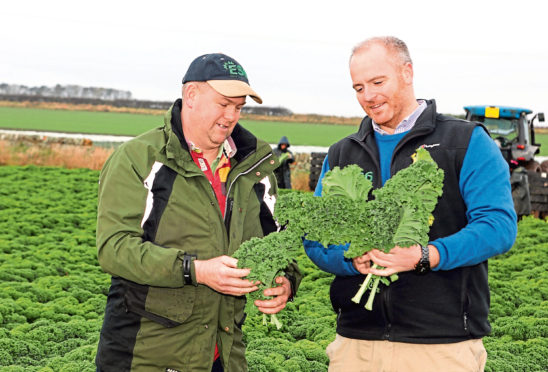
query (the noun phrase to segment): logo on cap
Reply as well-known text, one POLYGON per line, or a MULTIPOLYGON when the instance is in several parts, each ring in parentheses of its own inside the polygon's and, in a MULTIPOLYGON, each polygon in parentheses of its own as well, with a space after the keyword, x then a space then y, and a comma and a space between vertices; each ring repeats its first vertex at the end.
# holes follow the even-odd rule
POLYGON ((236 64, 232 61, 228 61, 223 64, 224 69, 228 71, 230 75, 237 75, 247 77, 247 75, 245 71, 241 65, 236 64))

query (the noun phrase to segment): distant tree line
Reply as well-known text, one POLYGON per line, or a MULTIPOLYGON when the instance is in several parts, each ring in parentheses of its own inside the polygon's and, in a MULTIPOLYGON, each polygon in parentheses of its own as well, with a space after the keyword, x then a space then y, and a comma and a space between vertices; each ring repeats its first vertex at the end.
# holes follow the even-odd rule
POLYGON ((88 98, 64 97, 30 96, 32 95, 7 95, 0 93, 0 100, 15 102, 41 102, 64 103, 79 105, 106 105, 116 107, 139 108, 167 110, 171 106, 172 102, 151 101, 133 100, 134 99, 126 100, 107 100, 88 98))
POLYGON ((286 108, 282 107, 256 106, 244 106, 242 109, 242 113, 249 114, 261 115, 272 116, 289 116, 294 115, 292 111, 286 108))
POLYGON ((0 94, 5 95, 38 96, 45 97, 68 98, 98 99, 107 101, 118 100, 129 100, 133 97, 130 91, 124 91, 110 88, 94 87, 85 87, 77 85, 62 85, 58 84, 52 87, 43 86, 30 87, 23 85, 0 83, 0 94))
MULTIPOLYGON (((166 110, 172 105, 172 101, 160 101, 140 100, 132 99, 132 93, 129 91, 123 91, 110 88, 90 87, 84 87, 77 85, 62 85, 58 84, 53 87, 42 86, 36 87, 30 87, 23 85, 0 83, 0 100, 13 101, 48 102, 60 102, 74 104, 81 104, 102 105, 107 104, 116 107, 143 108, 150 109, 159 109, 166 110)), ((289 109, 282 107, 256 106, 244 106, 241 113, 250 114, 272 116, 289 116, 293 114, 289 109)))

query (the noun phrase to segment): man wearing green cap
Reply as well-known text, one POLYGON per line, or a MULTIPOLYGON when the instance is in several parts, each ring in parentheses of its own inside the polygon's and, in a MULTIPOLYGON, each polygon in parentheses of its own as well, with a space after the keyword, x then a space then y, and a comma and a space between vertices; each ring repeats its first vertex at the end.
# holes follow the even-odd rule
MULTIPOLYGON (((276 231, 277 227, 272 215, 277 189, 276 180, 272 173, 278 164, 268 144, 258 139, 237 123, 248 95, 257 102, 263 102, 250 86, 245 71, 237 61, 223 54, 208 54, 196 58, 189 67, 183 79, 183 94, 165 114, 164 125, 141 135, 119 147, 105 164, 100 177, 97 232, 98 259, 101 266, 112 278, 96 359, 97 371, 224 371, 228 372, 247 371, 241 327, 244 321, 245 294, 258 289, 255 283, 245 280, 250 270, 237 268, 237 260, 230 257, 243 241, 276 231)), ((294 294, 300 280, 300 274, 295 264, 286 269, 286 276, 277 278, 278 287, 265 290, 265 295, 274 296, 271 300, 255 302, 261 312, 270 314, 279 312, 294 294)))

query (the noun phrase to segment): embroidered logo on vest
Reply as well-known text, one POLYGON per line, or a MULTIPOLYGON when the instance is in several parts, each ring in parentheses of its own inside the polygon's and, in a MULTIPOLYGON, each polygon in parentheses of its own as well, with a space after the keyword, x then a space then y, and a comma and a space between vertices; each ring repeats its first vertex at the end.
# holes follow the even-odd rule
POLYGON ((441 145, 438 143, 436 144, 432 144, 430 145, 424 144, 419 147, 423 148, 431 148, 436 147, 441 145))

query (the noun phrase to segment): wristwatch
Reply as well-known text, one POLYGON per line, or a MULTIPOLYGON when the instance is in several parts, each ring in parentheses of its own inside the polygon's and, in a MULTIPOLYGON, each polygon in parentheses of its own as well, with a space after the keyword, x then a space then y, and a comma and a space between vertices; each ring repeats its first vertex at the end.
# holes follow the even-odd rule
POLYGON ((420 245, 421 251, 421 257, 416 265, 414 269, 417 274, 421 275, 425 274, 431 270, 429 256, 429 250, 428 246, 429 245, 425 246, 420 245))
POLYGON ((191 264, 192 260, 197 258, 197 255, 191 254, 184 254, 183 259, 183 265, 182 263, 183 269, 183 280, 184 284, 192 284, 191 271, 191 264))

